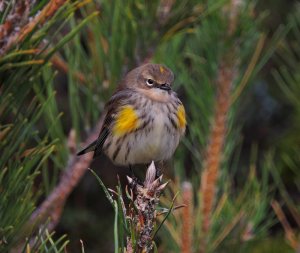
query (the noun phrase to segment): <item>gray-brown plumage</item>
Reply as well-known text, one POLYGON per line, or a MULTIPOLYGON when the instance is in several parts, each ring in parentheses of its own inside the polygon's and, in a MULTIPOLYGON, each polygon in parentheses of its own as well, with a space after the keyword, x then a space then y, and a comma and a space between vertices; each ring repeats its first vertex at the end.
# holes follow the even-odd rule
POLYGON ((94 157, 103 152, 116 164, 121 165, 148 164, 152 161, 163 161, 169 159, 173 154, 179 142, 185 131, 186 126, 185 113, 184 108, 176 93, 171 89, 174 78, 172 71, 163 65, 155 64, 145 64, 129 72, 121 82, 117 90, 105 106, 106 116, 101 130, 98 139, 91 144, 85 149, 78 153, 78 156, 90 151, 94 151, 94 157))

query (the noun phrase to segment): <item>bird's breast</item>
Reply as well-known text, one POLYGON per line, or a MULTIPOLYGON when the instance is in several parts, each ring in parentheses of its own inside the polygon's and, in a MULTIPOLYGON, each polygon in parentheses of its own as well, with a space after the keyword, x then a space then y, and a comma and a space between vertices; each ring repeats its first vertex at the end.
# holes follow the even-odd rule
POLYGON ((151 115, 152 121, 151 119, 152 124, 149 126, 151 130, 149 132, 149 150, 154 153, 159 153, 162 148, 168 140, 168 138, 170 138, 169 134, 166 130, 166 126, 167 122, 166 121, 167 115, 157 108, 156 108, 152 111, 151 115))
POLYGON ((146 164, 152 161, 161 161, 168 160, 173 154, 184 131, 186 122, 185 121, 184 109, 182 105, 175 103, 161 103, 149 100, 142 100, 139 102, 145 106, 136 107, 135 116, 130 118, 137 119, 138 124, 136 129, 124 135, 112 134, 109 137, 107 141, 109 145, 105 152, 115 164, 123 165, 146 164))

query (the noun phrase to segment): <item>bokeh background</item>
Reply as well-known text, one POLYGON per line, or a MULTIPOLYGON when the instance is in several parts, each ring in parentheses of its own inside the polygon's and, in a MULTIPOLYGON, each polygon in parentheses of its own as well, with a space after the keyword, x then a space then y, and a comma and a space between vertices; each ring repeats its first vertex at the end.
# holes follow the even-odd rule
MULTIPOLYGON (((201 252, 198 238, 204 238, 208 245, 204 252, 298 252, 300 248, 300 208, 299 204, 300 164, 299 148, 300 144, 300 72, 300 6, 298 1, 202 0, 108 1, 104 0, 82 1, 0 1, 0 139, 1 143, 0 174, 0 252, 25 252, 28 238, 42 243, 40 247, 30 243, 32 252, 83 252, 81 239, 85 252, 114 252, 114 211, 94 175, 88 169, 77 184, 73 186, 65 203, 53 202, 51 211, 45 216, 57 215, 57 222, 34 220, 33 215, 56 187, 67 169, 76 163, 75 153, 92 133, 100 130, 98 123, 105 104, 126 72, 146 62, 163 63, 175 72, 174 88, 186 107, 188 130, 173 159, 167 163, 164 173, 165 180, 171 179, 171 183, 161 200, 161 206, 168 207, 177 190, 180 194, 175 203, 182 204, 182 183, 188 181, 193 185, 192 208, 192 248, 190 252, 201 252), (220 74, 226 68, 232 75, 229 97, 224 96, 225 104, 229 106, 228 112, 223 115, 226 120, 226 131, 223 148, 216 158, 221 158, 215 190, 210 230, 206 235, 202 235, 201 197, 201 177, 206 167, 207 147, 213 137, 211 131, 214 125, 215 106, 222 95, 218 91, 222 85, 220 74), (44 227, 56 233, 43 235, 44 227)), ((182 252, 182 212, 179 208, 170 215, 157 236, 158 252, 182 252)), ((119 176, 122 187, 126 185, 125 176, 130 173, 128 169, 114 166, 104 155, 85 165, 96 172, 107 187, 115 190, 119 176)), ((135 172, 143 179, 145 170, 140 169, 135 172)))

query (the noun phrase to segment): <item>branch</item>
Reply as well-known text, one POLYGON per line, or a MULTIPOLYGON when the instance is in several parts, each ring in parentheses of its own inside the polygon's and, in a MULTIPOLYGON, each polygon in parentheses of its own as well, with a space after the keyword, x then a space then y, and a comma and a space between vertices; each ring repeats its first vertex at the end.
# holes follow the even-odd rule
POLYGON ((282 209, 277 201, 273 200, 271 203, 271 205, 277 217, 284 229, 285 235, 286 238, 291 247, 295 250, 297 250, 298 249, 300 244, 299 243, 297 240, 297 237, 291 226, 288 221, 282 209))
MULTIPOLYGON (((211 128, 208 145, 206 151, 206 157, 204 163, 204 170, 201 177, 200 191, 201 195, 202 226, 200 238, 200 252, 207 252, 207 246, 211 224, 211 219, 216 192, 218 175, 223 153, 223 144, 224 144, 227 132, 227 117, 231 103, 231 88, 233 83, 236 78, 236 72, 237 58, 233 45, 223 57, 219 66, 218 78, 216 82, 217 90, 217 95, 215 107, 215 112, 213 118, 213 124, 211 128)), ((229 25, 227 34, 228 38, 232 38, 237 26, 237 14, 238 16, 241 2, 238 0, 231 0, 228 11, 229 11, 229 25)))
POLYGON ((156 208, 159 202, 160 195, 165 188, 169 182, 162 183, 162 174, 159 178, 155 179, 157 170, 153 161, 148 168, 146 173, 146 177, 143 184, 136 183, 135 180, 127 176, 129 184, 132 189, 134 193, 134 197, 131 199, 132 205, 130 205, 126 213, 128 213, 129 217, 134 229, 131 233, 131 237, 127 237, 126 253, 133 253, 136 245, 136 250, 135 252, 140 253, 147 253, 152 252, 153 248, 153 239, 157 231, 153 235, 154 229, 156 225, 156 221, 157 215, 156 208), (133 238, 132 236, 133 232, 137 234, 133 238), (137 241, 135 246, 133 241, 137 241))
MULTIPOLYGON (((28 225, 36 224, 38 225, 45 222, 50 216, 50 223, 47 224, 48 231, 52 231, 60 220, 61 214, 66 201, 68 197, 74 188, 79 182, 82 177, 89 167, 89 166, 93 159, 93 154, 89 153, 83 156, 78 157, 74 152, 70 156, 68 164, 65 170, 61 176, 58 184, 51 193, 44 201, 32 214, 28 225)), ((105 113, 103 114, 98 123, 94 129, 90 134, 86 140, 83 145, 86 146, 93 141, 98 137, 99 130, 103 122, 105 113)), ((68 142, 68 147, 74 147, 75 137, 72 131, 71 132, 68 142)))
MULTIPOLYGON (((20 43, 25 39, 27 35, 33 31, 33 30, 38 24, 43 25, 49 18, 53 16, 58 9, 64 4, 68 1, 66 0, 51 0, 35 17, 20 29, 20 31, 11 34, 7 39, 2 47, 0 52, 0 56, 3 56, 11 47, 20 43)), ((8 34, 4 32, 2 32, 2 34, 0 32, 0 38, 1 40, 1 36, 4 36, 8 34)), ((6 24, 9 20, 8 20, 3 24, 7 26, 3 27, 11 27, 6 24)))
MULTIPOLYGON (((31 4, 29 0, 21 0, 14 4, 10 12, 5 19, 5 21, 0 26, 0 47, 4 47, 2 46, 7 43, 9 37, 18 32, 21 27, 27 22, 28 22, 31 4)), ((2 3, 4 9, 4 7, 5 3, 2 3)), ((5 10, 1 10, 0 12, 2 12, 5 10)), ((5 7, 8 8, 10 7, 5 7)))
POLYGON ((183 203, 185 206, 182 211, 182 224, 181 245, 181 252, 184 253, 191 253, 192 251, 192 241, 193 221, 193 191, 192 184, 187 181, 182 184, 182 195, 183 203))
MULTIPOLYGON (((59 70, 65 73, 68 73, 69 71, 69 67, 67 63, 60 57, 58 55, 54 55, 50 60, 53 65, 59 70)), ((86 84, 87 82, 86 78, 82 72, 78 71, 77 71, 73 73, 75 78, 82 84, 86 84)))
MULTIPOLYGON (((217 84, 217 99, 215 109, 214 121, 209 139, 210 140, 206 152, 206 159, 204 163, 205 168, 202 174, 200 190, 202 198, 201 209, 202 207, 202 236, 206 238, 209 233, 211 222, 211 217, 213 205, 215 197, 218 174, 223 152, 223 143, 224 143, 227 131, 226 126, 230 102, 230 95, 231 87, 235 77, 235 72, 233 66, 227 66, 227 62, 222 62, 219 69, 217 84)), ((201 244, 203 248, 201 252, 206 252, 206 240, 203 240, 201 244)))

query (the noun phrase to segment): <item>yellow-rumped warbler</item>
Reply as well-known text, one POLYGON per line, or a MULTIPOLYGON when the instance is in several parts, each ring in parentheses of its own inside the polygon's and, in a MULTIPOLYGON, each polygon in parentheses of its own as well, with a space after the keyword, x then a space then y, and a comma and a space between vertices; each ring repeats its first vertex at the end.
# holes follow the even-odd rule
POLYGON ((94 150, 94 157, 98 155, 102 152, 108 156, 116 165, 129 166, 137 164, 147 164, 153 161, 158 162, 168 160, 173 154, 178 144, 180 139, 184 134, 186 126, 185 109, 175 92, 171 90, 172 83, 174 79, 172 71, 163 65, 155 64, 145 64, 129 72, 120 84, 117 90, 105 106, 106 114, 104 122, 97 140, 96 140, 76 155, 81 155, 94 150))

